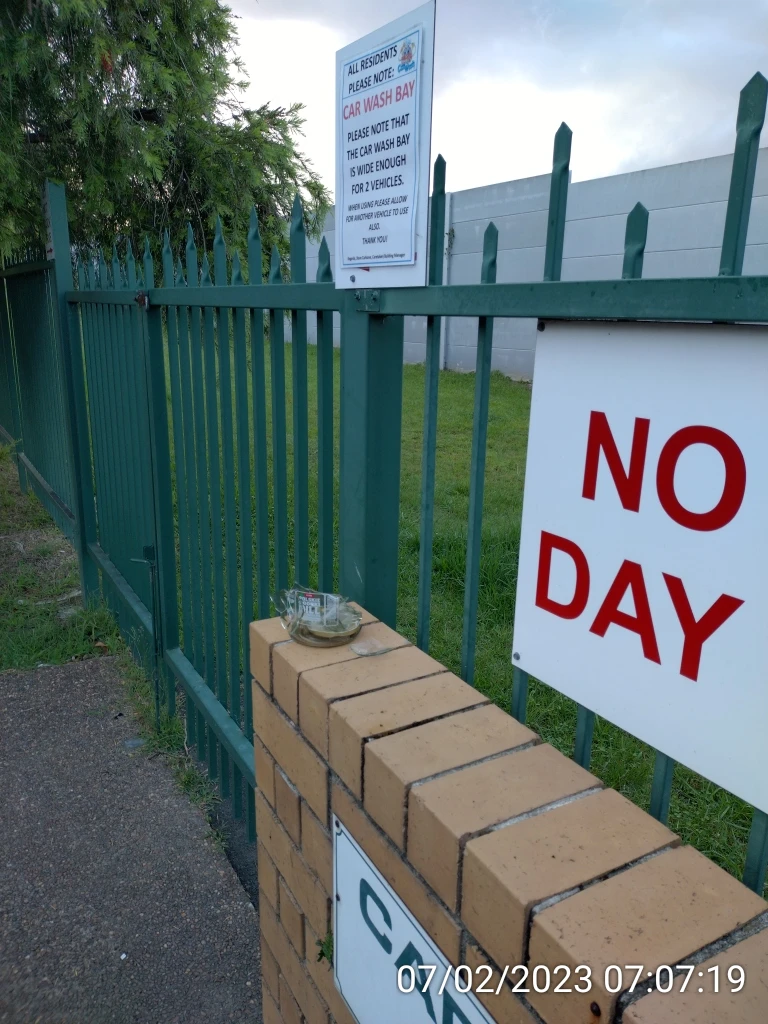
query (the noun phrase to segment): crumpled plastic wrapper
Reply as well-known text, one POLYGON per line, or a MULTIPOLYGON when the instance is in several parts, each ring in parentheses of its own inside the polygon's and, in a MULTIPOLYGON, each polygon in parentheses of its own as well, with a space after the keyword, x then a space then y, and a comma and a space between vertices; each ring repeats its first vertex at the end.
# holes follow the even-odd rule
POLYGON ((296 642, 315 647, 329 647, 350 644, 350 649, 359 656, 373 656, 385 653, 393 649, 372 636, 353 642, 359 633, 362 625, 362 613, 340 595, 315 591, 297 584, 289 590, 282 590, 273 602, 280 616, 284 627, 296 642))
POLYGON ((362 613, 353 607, 340 595, 314 591, 296 584, 291 590, 281 590, 274 602, 284 626, 293 640, 309 646, 331 647, 350 643, 360 630, 362 621, 362 613))

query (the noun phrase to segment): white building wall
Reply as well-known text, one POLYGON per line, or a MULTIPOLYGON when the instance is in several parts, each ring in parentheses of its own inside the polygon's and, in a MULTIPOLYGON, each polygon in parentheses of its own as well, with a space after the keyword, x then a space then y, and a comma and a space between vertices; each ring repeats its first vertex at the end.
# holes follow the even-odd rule
MULTIPOLYGON (((643 276, 649 278, 710 276, 718 273, 732 158, 728 155, 570 184, 568 195, 562 274, 562 280, 595 280, 621 277, 626 216, 639 200, 650 212, 643 276)), ((447 204, 445 284, 479 283, 484 230, 491 219, 499 230, 497 277, 498 282, 541 281, 543 272, 550 176, 544 175, 453 193, 447 204)), ((493 367, 516 379, 532 378, 536 334, 535 319, 495 320, 493 367)), ((759 153, 744 265, 744 274, 768 274, 768 148, 759 153)), ((462 371, 475 370, 477 320, 453 318, 444 324, 443 366, 462 371)), ((425 318, 405 318, 405 362, 419 362, 425 359, 425 318)), ((317 245, 308 246, 307 279, 313 281, 317 268, 317 245)), ((336 234, 333 210, 326 221, 326 238, 332 253, 336 234)), ((314 340, 314 317, 310 316, 310 337, 314 340)), ((338 345, 338 325, 334 337, 338 345)))

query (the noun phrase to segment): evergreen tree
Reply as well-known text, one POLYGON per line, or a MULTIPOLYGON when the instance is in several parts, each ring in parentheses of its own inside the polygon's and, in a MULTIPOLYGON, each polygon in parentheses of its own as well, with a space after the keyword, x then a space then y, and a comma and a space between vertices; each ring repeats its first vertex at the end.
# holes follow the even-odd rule
POLYGON ((141 251, 145 232, 156 239, 168 228, 176 252, 184 244, 187 220, 192 222, 196 235, 210 242, 217 213, 222 217, 229 242, 243 247, 252 204, 257 208, 266 252, 273 241, 285 247, 285 223, 297 190, 302 195, 309 234, 317 232, 328 208, 328 193, 297 146, 302 122, 300 103, 285 109, 265 104, 254 110, 245 109, 240 97, 245 86, 242 65, 235 55, 236 31, 231 11, 219 0, 0 0, 0 252, 7 252, 29 237, 41 237, 41 190, 46 176, 66 184, 73 244, 83 250, 130 238, 136 253, 141 251))

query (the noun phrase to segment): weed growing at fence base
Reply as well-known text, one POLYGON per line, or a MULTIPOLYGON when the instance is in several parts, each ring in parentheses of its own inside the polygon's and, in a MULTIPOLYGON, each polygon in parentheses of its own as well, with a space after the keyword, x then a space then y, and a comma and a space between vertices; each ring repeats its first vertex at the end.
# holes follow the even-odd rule
POLYGON ((80 583, 76 556, 69 543, 53 524, 47 512, 31 492, 25 495, 19 489, 16 468, 8 448, 3 446, 0 450, 0 630, 0 670, 30 668, 42 664, 60 664, 67 661, 114 652, 118 642, 117 626, 105 608, 82 609, 80 601, 80 583))
POLYGON ((177 784, 190 800, 200 808, 209 823, 212 841, 223 848, 225 844, 225 838, 215 825, 215 813, 219 798, 215 784, 209 779, 203 766, 192 758, 186 746, 185 729, 185 709, 183 693, 178 695, 176 716, 172 718, 168 716, 165 695, 161 700, 161 713, 159 727, 155 724, 155 699, 152 681, 133 653, 140 650, 143 642, 137 633, 131 633, 125 642, 120 642, 118 657, 120 672, 133 710, 138 720, 140 734, 145 741, 143 752, 149 756, 160 755, 172 771, 177 784))
MULTIPOLYGON (((159 730, 155 726, 155 704, 151 681, 130 652, 141 645, 132 634, 124 642, 111 612, 103 606, 87 609, 81 607, 77 559, 74 551, 35 496, 19 490, 17 471, 9 448, 0 446, 0 647, 0 670, 33 668, 42 663, 55 664, 109 654, 116 655, 122 679, 146 746, 141 750, 149 756, 161 754, 173 772, 180 789, 204 812, 210 824, 218 799, 215 787, 188 754, 185 744, 182 697, 179 716, 171 719, 163 707, 159 730)), ((211 837, 215 843, 222 843, 221 833, 211 824, 211 837)))
POLYGON ((5 536, 11 533, 50 526, 51 518, 32 492, 23 495, 18 484, 18 478, 11 448, 5 445, 0 445, 0 536, 5 536))

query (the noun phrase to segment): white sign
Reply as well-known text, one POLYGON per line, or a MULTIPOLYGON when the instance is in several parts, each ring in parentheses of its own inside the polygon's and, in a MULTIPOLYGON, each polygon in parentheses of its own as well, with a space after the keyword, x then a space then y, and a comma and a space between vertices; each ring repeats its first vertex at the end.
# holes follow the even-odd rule
POLYGON ((427 264, 427 216, 428 210, 435 0, 381 28, 337 52, 336 207, 336 283, 341 288, 425 285, 427 264))
POLYGON ((548 323, 537 338, 513 646, 514 664, 764 811, 768 811, 768 393, 768 330, 760 326, 548 323))
POLYGON ((494 1024, 473 993, 459 990, 468 986, 475 989, 489 981, 487 968, 480 967, 470 978, 467 966, 456 972, 338 819, 334 819, 334 974, 336 986, 358 1024, 494 1024))

